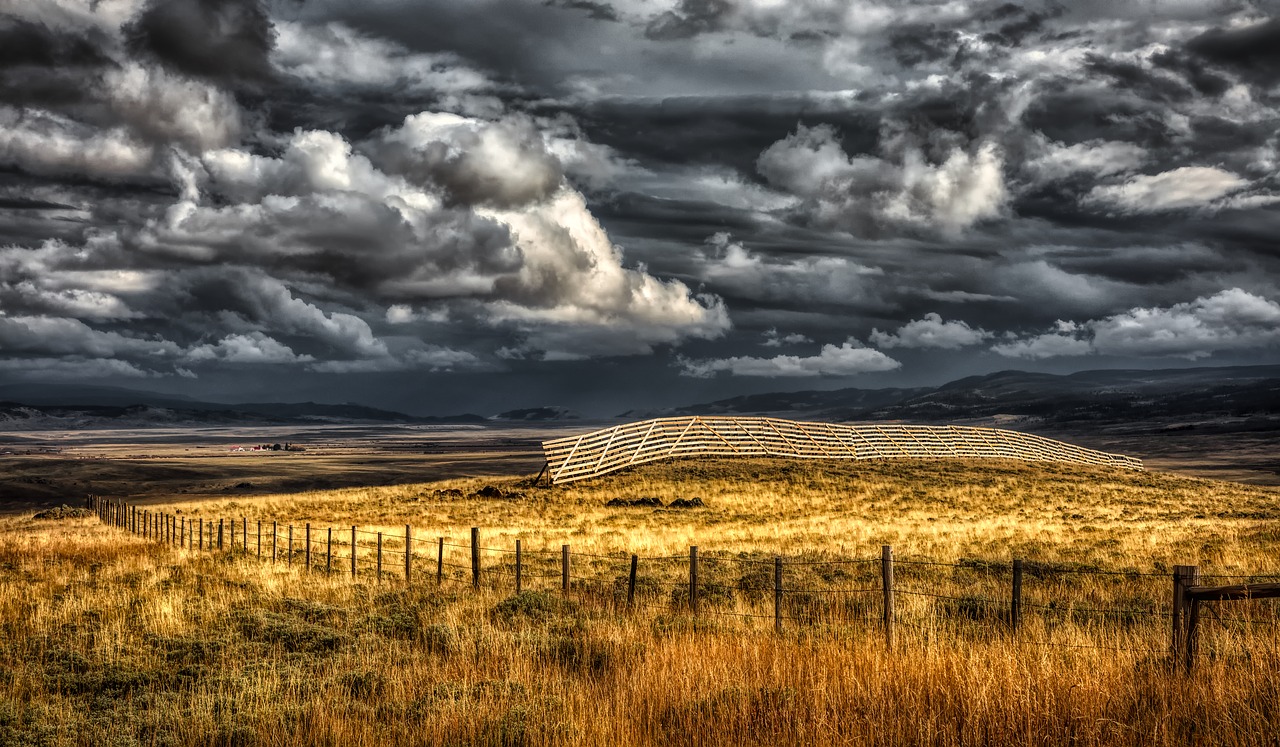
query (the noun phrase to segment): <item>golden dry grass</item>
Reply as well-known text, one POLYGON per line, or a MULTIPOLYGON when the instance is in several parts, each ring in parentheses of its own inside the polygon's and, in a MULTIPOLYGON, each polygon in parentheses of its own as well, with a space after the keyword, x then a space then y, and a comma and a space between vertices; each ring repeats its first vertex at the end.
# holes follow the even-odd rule
MULTIPOLYGON (((844 464, 763 461, 656 465, 565 488, 532 488, 501 478, 171 505, 183 515, 246 519, 250 555, 184 551, 149 543, 86 519, 54 523, 17 519, 0 526, 0 744, 241 745, 543 744, 614 745, 705 744, 1273 744, 1280 727, 1280 650, 1273 602, 1226 605, 1206 627, 1203 653, 1192 676, 1171 672, 1165 653, 1169 580, 1158 575, 1175 563, 1197 563, 1206 574, 1280 572, 1280 491, 1170 476, 991 462, 844 464), (257 520, 312 523, 316 540, 327 526, 385 531, 386 580, 371 579, 373 545, 362 536, 359 578, 317 571, 254 559, 257 520), (432 577, 435 536, 462 546, 471 526, 481 527, 485 547, 557 551, 566 542, 575 550, 573 592, 562 599, 557 579, 527 578, 536 591, 511 596, 508 553, 487 552, 485 585, 473 592, 465 569, 454 569, 439 589, 432 577), (898 645, 889 650, 879 632, 879 594, 829 593, 876 586, 877 566, 818 562, 878 556, 880 544, 892 544, 900 560, 934 560, 960 566, 898 565, 898 587, 952 597, 899 596, 898 645), (614 605, 626 555, 680 556, 699 544, 706 598, 696 619, 682 603, 683 561, 641 560, 641 609, 630 614, 614 605), (1027 577, 1027 625, 1013 637, 1001 617, 1013 555, 1042 563, 1027 577), (754 562, 787 555, 787 601, 784 633, 773 634, 772 621, 731 614, 772 614, 771 568, 754 562), (422 541, 413 586, 395 580, 395 536, 407 522, 422 541), (679 511, 604 507, 605 499, 701 497, 708 507, 679 511), (523 499, 479 499, 466 496, 486 484, 526 494, 523 499), (1071 571, 1120 571, 1120 575, 1053 572, 1048 564, 1071 571)), ((529 554, 530 573, 555 573, 555 556, 529 554)), ((447 561, 465 566, 468 550, 450 546, 447 561)))

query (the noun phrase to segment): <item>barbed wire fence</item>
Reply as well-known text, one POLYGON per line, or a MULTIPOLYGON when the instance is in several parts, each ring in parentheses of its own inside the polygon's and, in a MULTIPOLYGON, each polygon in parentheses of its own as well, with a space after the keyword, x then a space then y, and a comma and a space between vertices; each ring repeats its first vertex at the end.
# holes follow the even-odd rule
POLYGON ((1260 605, 1259 600, 1280 597, 1280 573, 1202 574, 1196 566, 1175 566, 1172 573, 1019 560, 895 558, 892 547, 883 546, 880 558, 749 557, 745 554, 707 553, 692 545, 687 554, 646 556, 622 552, 607 554, 576 551, 570 546, 529 549, 517 538, 511 548, 485 545, 477 527, 463 543, 447 536, 417 537, 411 524, 393 532, 258 520, 180 515, 90 496, 89 507, 102 522, 148 541, 196 552, 223 552, 332 577, 346 573, 352 581, 525 592, 552 592, 582 605, 593 605, 628 614, 649 613, 662 620, 682 619, 695 627, 728 620, 781 633, 791 629, 838 635, 877 630, 891 648, 901 629, 929 641, 950 637, 1002 635, 1029 646, 1067 650, 1107 650, 1168 657, 1190 670, 1200 647, 1199 632, 1204 621, 1213 622, 1208 640, 1211 656, 1248 658, 1257 654, 1248 645, 1259 642, 1280 653, 1280 617, 1274 604, 1260 605), (1224 613, 1202 602, 1234 600, 1241 614, 1224 613), (1081 643, 1070 635, 1083 630, 1100 642, 1081 643), (1239 582, 1221 586, 1204 585, 1210 579, 1239 582))

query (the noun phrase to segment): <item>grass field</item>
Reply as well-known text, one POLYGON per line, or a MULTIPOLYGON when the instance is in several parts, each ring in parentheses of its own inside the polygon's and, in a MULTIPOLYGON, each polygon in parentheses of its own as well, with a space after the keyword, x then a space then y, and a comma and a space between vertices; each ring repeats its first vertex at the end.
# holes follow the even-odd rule
POLYGON ((1280 727, 1280 642, 1275 602, 1223 604, 1206 624, 1201 656, 1191 676, 1171 671, 1167 656, 1170 567, 1197 563, 1205 575, 1280 573, 1280 490, 1174 476, 998 462, 828 463, 755 461, 659 464, 567 487, 537 488, 504 477, 149 505, 151 509, 250 526, 248 553, 184 551, 141 540, 89 519, 38 521, 23 516, 0 524, 0 744, 241 745, 525 744, 638 745, 685 744, 1273 744, 1280 727), (897 555, 897 640, 891 649, 881 636, 877 563, 884 543, 897 555), (294 562, 258 562, 254 537, 258 520, 295 525, 294 562), (1004 620, 1011 558, 1027 559, 1025 626, 1013 636, 1004 620), (384 581, 373 579, 374 535, 360 535, 357 579, 347 569, 350 525, 384 534, 384 581), (787 559, 784 632, 773 632, 770 559, 787 559), (639 609, 628 611, 616 603, 630 553, 640 554, 639 609), (481 527, 485 583, 471 590, 466 542, 470 527, 481 527), (699 545, 702 606, 695 617, 686 605, 689 545, 699 545), (607 499, 702 498, 702 508, 606 507, 607 499), (525 551, 526 592, 513 596, 510 550, 519 538, 525 551), (416 537, 413 585, 401 580, 404 524, 416 537), (572 546, 574 583, 568 596, 559 593, 559 548, 572 546), (300 538, 303 524, 312 523, 314 571, 305 571, 300 538), (433 580, 437 536, 448 541, 444 585, 433 580), (333 573, 322 572, 328 527, 338 528, 333 573), (478 497, 486 485, 512 497, 478 497))

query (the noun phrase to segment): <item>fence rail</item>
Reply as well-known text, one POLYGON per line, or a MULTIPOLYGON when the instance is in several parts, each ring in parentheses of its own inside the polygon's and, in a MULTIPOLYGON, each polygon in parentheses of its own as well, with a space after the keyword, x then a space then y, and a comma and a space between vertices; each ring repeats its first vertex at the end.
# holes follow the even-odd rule
MULTIPOLYGON (((888 646, 894 645, 895 628, 934 629, 943 621, 995 622, 1031 645, 1075 649, 1113 649, 1147 653, 1157 650, 1164 635, 1173 660, 1190 670, 1199 646, 1202 605, 1224 631, 1230 624, 1244 624, 1251 639, 1280 645, 1280 612, 1274 605, 1253 610, 1262 616, 1221 616, 1208 602, 1280 598, 1280 583, 1202 586, 1199 567, 1181 565, 1166 573, 1010 561, 896 559, 887 545, 876 558, 759 558, 709 554, 691 546, 687 555, 646 557, 630 554, 575 553, 569 545, 538 550, 525 548, 519 539, 511 549, 482 544, 480 528, 472 528, 468 543, 446 541, 446 537, 416 537, 410 524, 395 532, 362 532, 357 526, 325 527, 238 518, 181 516, 90 496, 89 504, 101 521, 158 544, 203 552, 225 552, 328 576, 350 573, 350 579, 412 585, 453 583, 520 592, 535 586, 629 611, 685 612, 695 619, 769 620, 779 632, 785 623, 812 627, 862 623, 880 628, 888 646), (1081 644, 1050 640, 1059 626, 1084 624, 1128 646, 1081 644), (1082 576, 1094 576, 1099 584, 1128 584, 1112 598, 1122 606, 1107 606, 1085 588, 1069 594, 1082 576), (1022 632, 1034 616, 1041 639, 1022 632), (913 621, 904 619, 904 610, 922 610, 928 614, 913 621), (1172 595, 1160 586, 1172 580, 1172 595)), ((1237 577, 1206 573, 1205 578, 1237 577)))
POLYGON ((655 419, 630 423, 579 435, 542 442, 551 483, 560 484, 602 475, 630 466, 663 459, 691 456, 757 456, 857 460, 895 458, 1004 458, 1028 461, 1051 461, 1144 470, 1141 459, 1093 450, 1033 434, 983 427, 885 424, 839 424, 756 417, 696 416, 655 419))

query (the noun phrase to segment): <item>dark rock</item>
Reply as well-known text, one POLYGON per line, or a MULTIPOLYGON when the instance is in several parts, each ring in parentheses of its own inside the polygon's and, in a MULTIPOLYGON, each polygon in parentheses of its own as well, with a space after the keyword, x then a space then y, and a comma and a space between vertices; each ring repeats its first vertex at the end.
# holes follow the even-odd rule
POLYGON ((606 503, 606 507, 662 507, 663 503, 659 498, 653 497, 643 497, 638 499, 630 500, 619 498, 612 499, 606 503))
POLYGON ((94 514, 91 510, 84 508, 74 508, 64 505, 39 512, 33 516, 34 519, 45 520, 58 520, 89 517, 94 514))
POLYGON ((668 507, 677 509, 705 507, 705 504, 700 497, 696 497, 689 499, 675 499, 668 507))

